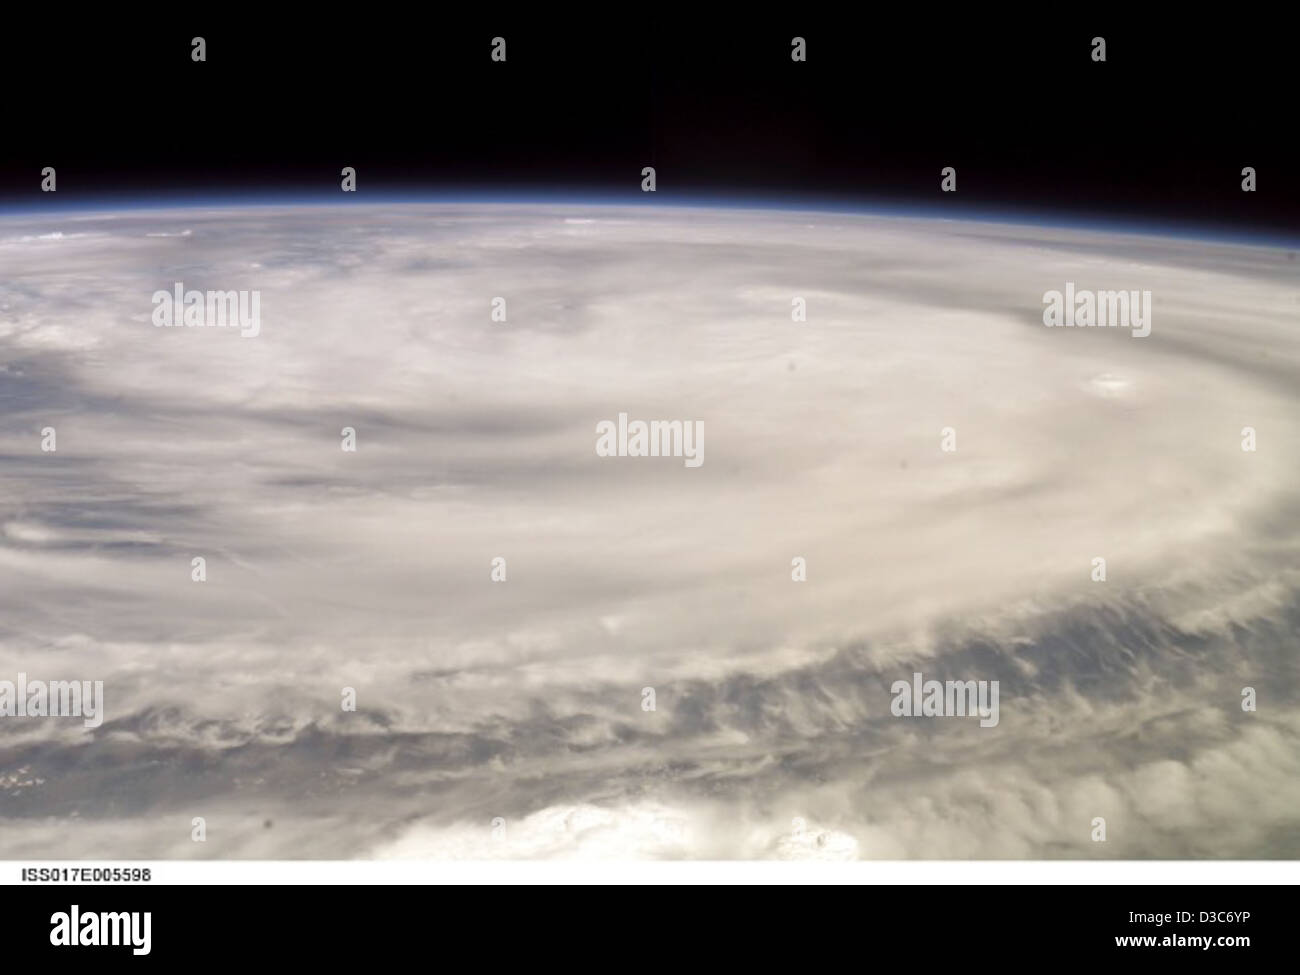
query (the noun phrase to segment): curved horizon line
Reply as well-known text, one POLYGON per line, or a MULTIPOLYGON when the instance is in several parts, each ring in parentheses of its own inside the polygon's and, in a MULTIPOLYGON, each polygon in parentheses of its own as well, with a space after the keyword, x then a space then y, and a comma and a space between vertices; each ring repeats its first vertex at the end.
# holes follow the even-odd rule
POLYGON ((855 217, 877 217, 981 223, 1249 245, 1289 249, 1300 246, 1300 230, 1293 238, 1273 229, 1249 229, 1162 218, 1085 217, 1063 210, 1033 210, 1012 205, 951 203, 946 209, 936 205, 863 200, 845 202, 814 196, 728 197, 689 191, 656 191, 657 200, 642 192, 589 192, 561 189, 505 191, 469 190, 437 192, 390 190, 347 192, 279 193, 273 190, 207 191, 196 195, 117 193, 67 202, 21 203, 0 200, 0 218, 30 216, 210 209, 286 208, 316 206, 410 205, 566 206, 674 209, 758 210, 792 213, 821 213, 855 217))

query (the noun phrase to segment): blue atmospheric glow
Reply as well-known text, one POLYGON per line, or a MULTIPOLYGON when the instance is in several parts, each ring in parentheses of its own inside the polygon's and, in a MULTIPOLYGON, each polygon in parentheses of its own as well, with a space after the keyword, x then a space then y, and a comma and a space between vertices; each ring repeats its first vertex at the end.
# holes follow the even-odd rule
POLYGON ((1232 229, 1207 222, 1117 218, 1112 216, 1084 217, 1075 212, 947 202, 943 205, 801 194, 729 197, 715 193, 663 190, 648 195, 636 187, 623 192, 576 189, 523 189, 507 190, 475 188, 435 191, 380 189, 345 194, 338 190, 305 193, 298 191, 160 191, 146 197, 137 192, 82 197, 73 192, 53 200, 0 202, 0 216, 38 214, 86 214, 152 210, 201 209, 238 209, 258 207, 475 204, 480 205, 546 205, 588 207, 601 206, 775 211, 989 223, 1048 229, 1163 237, 1208 243, 1232 243, 1293 249, 1300 245, 1300 230, 1290 235, 1271 230, 1232 229))

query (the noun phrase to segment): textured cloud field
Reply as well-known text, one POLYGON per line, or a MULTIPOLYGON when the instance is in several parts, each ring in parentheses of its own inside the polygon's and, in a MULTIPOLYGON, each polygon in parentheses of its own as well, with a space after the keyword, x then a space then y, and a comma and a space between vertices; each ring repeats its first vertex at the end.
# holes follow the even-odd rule
POLYGON ((1300 857, 1300 491, 1300 262, 1284 249, 944 221, 670 208, 433 205, 164 211, 0 219, 0 678, 104 680, 107 716, 96 730, 76 719, 0 718, 0 857, 1300 857), (261 332, 153 327, 151 294, 180 280, 190 289, 261 290, 261 332), (1043 293, 1069 281, 1082 288, 1151 290, 1153 330, 1043 328, 1043 293), (890 685, 917 671, 938 679, 1000 681, 1000 722, 892 717, 890 685), (706 462, 596 456, 596 424, 618 417, 702 420, 706 462), (489 581, 493 557, 508 559, 508 582, 489 581), (508 321, 490 321, 492 297, 508 299, 508 321), (808 582, 791 582, 791 558, 807 559, 808 582), (191 582, 192 557, 207 558, 207 582, 191 582), (807 299, 807 322, 791 322, 793 296, 807 299), (1241 450, 1242 427, 1257 429, 1258 451, 1241 450), (1241 710, 1244 686, 1257 689, 1258 712, 1241 710), (1107 581, 1091 581, 1093 557, 1107 558, 1107 581), (341 710, 341 688, 357 689, 357 711, 341 710), (194 816, 206 818, 207 842, 190 840, 194 816), (940 451, 942 428, 956 429, 957 451, 940 451), (1093 818, 1106 818, 1107 842, 1091 841, 1093 818), (346 426, 357 430, 357 452, 339 449, 346 426), (40 450, 47 426, 57 429, 57 452, 40 450))

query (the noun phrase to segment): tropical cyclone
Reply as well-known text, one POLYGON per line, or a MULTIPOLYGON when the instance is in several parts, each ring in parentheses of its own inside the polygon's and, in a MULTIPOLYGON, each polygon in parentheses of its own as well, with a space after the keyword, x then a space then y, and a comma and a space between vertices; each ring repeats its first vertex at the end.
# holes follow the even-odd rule
POLYGON ((103 723, 0 718, 0 858, 448 856, 853 857, 1290 857, 1300 855, 1300 704, 1296 669, 1300 336, 1294 252, 1283 247, 965 221, 735 209, 461 204, 255 207, 27 214, 0 217, 0 672, 103 682, 103 723), (1087 293, 1149 292, 1159 321, 1139 343, 1122 328, 1044 328, 1044 295, 1068 282, 1087 293), (258 334, 154 327, 152 296, 179 283, 204 293, 261 295, 258 334), (598 423, 620 416, 682 425, 681 457, 688 429, 709 432, 708 463, 696 467, 592 450, 598 423), (997 723, 892 716, 891 687, 914 676, 998 690, 997 723), (194 816, 208 822, 203 845, 190 836, 194 816))

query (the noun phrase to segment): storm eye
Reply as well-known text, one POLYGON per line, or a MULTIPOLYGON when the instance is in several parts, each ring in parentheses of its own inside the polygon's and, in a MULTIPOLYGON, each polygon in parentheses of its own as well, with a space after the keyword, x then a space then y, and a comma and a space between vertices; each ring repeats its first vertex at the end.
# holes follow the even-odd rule
POLYGON ((1133 384, 1131 380, 1122 376, 1111 373, 1103 373, 1092 378, 1087 385, 1088 391, 1097 396, 1105 398, 1115 398, 1131 395, 1133 391, 1133 384))

